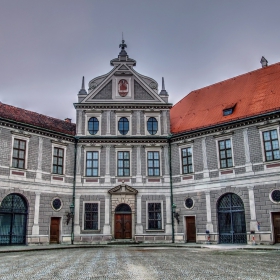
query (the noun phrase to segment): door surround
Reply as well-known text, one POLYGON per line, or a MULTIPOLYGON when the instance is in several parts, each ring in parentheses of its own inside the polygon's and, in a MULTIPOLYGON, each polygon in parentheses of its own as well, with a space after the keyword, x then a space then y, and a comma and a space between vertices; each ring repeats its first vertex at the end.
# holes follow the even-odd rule
POLYGON ((136 200, 136 196, 138 192, 137 190, 123 183, 122 184, 117 186, 112 189, 109 190, 108 193, 111 194, 111 224, 112 234, 113 240, 115 237, 115 217, 116 211, 115 211, 118 205, 123 204, 127 204, 131 209, 131 239, 135 239, 135 224, 136 200))

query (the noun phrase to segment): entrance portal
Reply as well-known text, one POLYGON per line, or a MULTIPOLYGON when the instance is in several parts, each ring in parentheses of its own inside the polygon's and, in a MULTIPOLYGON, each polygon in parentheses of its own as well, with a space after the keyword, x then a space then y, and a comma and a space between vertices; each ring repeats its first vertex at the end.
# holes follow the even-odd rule
POLYGON ((131 209, 129 205, 123 203, 118 205, 115 210, 115 239, 131 239, 132 237, 132 224, 131 213, 131 209))
POLYGON ((274 235, 274 243, 280 243, 280 212, 276 213, 272 213, 273 217, 273 221, 274 235))
POLYGON ((196 242, 196 231, 195 216, 187 216, 186 219, 186 241, 189 242, 196 242))
POLYGON ((24 198, 17 194, 10 194, 4 198, 1 204, 0 211, 0 245, 11 245, 26 244, 26 235, 27 219, 28 209, 27 204, 24 198))
POLYGON ((233 193, 229 193, 220 198, 218 204, 218 211, 219 233, 219 243, 247 243, 246 227, 245 218, 244 205, 242 199, 237 195, 233 193))

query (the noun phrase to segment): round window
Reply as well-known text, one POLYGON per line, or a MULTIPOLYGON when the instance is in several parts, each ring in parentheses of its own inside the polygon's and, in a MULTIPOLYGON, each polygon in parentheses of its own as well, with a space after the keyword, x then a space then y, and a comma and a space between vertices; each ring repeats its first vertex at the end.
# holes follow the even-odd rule
POLYGON ((273 190, 271 193, 271 198, 273 202, 280 203, 280 190, 273 190))
POLYGON ((152 135, 155 135, 157 133, 158 129, 158 123, 156 119, 157 118, 151 117, 150 117, 147 122, 147 128, 148 132, 152 135))
POLYGON ((54 198, 52 201, 51 205, 52 207, 55 211, 59 211, 62 207, 62 202, 60 198, 54 198))
POLYGON ((185 201, 185 207, 188 209, 192 209, 194 205, 194 202, 192 198, 187 198, 185 201))
POLYGON ((118 125, 118 129, 120 133, 120 134, 125 135, 128 133, 129 129, 129 122, 127 118, 123 117, 119 119, 118 125))
POLYGON ((95 135, 98 132, 99 128, 99 122, 97 118, 95 117, 93 117, 89 119, 88 124, 88 130, 91 135, 95 135))

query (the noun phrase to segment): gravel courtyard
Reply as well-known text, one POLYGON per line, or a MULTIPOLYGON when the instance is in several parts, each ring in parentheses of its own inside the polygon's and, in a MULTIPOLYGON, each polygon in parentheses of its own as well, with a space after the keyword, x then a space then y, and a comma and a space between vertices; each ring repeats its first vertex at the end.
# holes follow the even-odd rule
POLYGON ((148 248, 117 247, 113 248, 85 248, 43 251, 4 253, 0 254, 0 279, 79 279, 154 279, 246 279, 275 279, 280 280, 280 270, 279 265, 280 251, 217 250, 209 249, 175 248, 148 248))

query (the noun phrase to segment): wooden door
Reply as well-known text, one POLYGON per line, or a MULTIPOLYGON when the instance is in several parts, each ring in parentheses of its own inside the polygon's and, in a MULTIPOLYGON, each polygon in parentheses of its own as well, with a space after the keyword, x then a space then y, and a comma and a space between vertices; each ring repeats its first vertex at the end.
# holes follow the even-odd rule
POLYGON ((279 212, 277 213, 273 213, 273 219, 274 235, 274 242, 276 243, 280 243, 280 214, 279 212))
POLYGON ((54 243, 58 244, 59 242, 60 223, 60 218, 56 217, 52 217, 51 219, 50 232, 50 243, 54 243))
POLYGON ((186 241, 189 242, 196 242, 196 229, 195 220, 195 216, 190 216, 186 217, 186 241))
POLYGON ((130 239, 132 238, 131 221, 131 214, 115 214, 115 239, 130 239))

